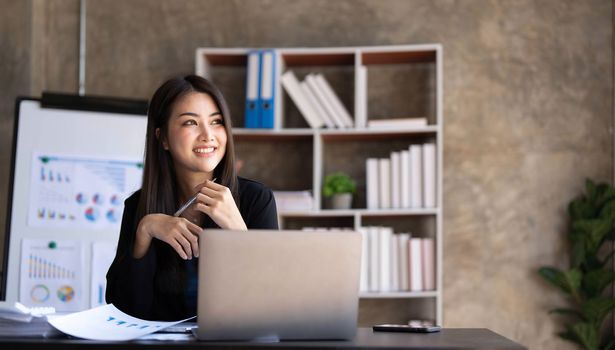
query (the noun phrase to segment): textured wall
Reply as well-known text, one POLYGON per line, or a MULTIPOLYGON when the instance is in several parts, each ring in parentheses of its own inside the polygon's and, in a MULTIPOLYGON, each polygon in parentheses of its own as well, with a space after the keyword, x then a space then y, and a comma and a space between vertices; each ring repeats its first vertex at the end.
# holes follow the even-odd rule
POLYGON ((26 1, 0 0, 0 37, 0 177, 0 237, 0 258, 4 257, 4 237, 6 214, 6 207, 9 183, 13 127, 13 121, 15 97, 19 95, 28 95, 30 87, 30 48, 31 26, 31 9, 30 2, 26 1))
MULTIPOLYGON (((450 327, 487 327, 537 350, 571 348, 553 336, 559 325, 546 311, 562 302, 556 293, 536 277, 535 269, 544 264, 565 265, 566 204, 581 190, 584 178, 609 181, 612 175, 613 41, 613 2, 609 0, 576 1, 398 0, 196 1, 100 0, 88 2, 87 93, 147 98, 158 83, 169 76, 193 72, 195 47, 267 47, 380 45, 439 42, 444 46, 444 236, 444 325, 450 327)), ((0 205, 5 204, 13 97, 27 87, 34 94, 45 88, 76 92, 77 0, 19 2, 2 0, 0 55, 4 61, 0 69, 1 98, 0 205), (31 49, 35 55, 30 68, 27 56, 31 49)), ((377 318, 382 314, 370 302, 365 313, 377 318)), ((381 312, 395 312, 391 304, 381 312)))

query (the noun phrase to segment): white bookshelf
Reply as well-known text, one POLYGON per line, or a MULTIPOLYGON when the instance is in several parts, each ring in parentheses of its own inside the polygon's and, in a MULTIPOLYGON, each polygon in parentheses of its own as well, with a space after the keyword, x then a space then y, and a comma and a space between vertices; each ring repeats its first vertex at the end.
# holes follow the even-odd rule
MULTIPOLYGON (((422 237, 434 237, 436 244, 436 291, 360 293, 361 300, 376 299, 386 302, 396 299, 411 299, 415 302, 427 301, 434 306, 429 316, 442 325, 442 274, 443 250, 442 214, 443 104, 442 67, 443 51, 440 44, 318 48, 275 48, 276 68, 275 72, 274 129, 245 129, 242 122, 244 110, 245 84, 247 53, 256 48, 197 48, 196 53, 196 74, 209 78, 218 85, 217 72, 229 72, 231 82, 225 84, 231 87, 226 91, 222 88, 224 96, 235 95, 235 100, 229 99, 234 125, 233 132, 236 145, 244 142, 267 145, 285 141, 287 145, 296 142, 304 144, 304 157, 311 160, 311 179, 304 182, 311 189, 314 197, 312 210, 279 212, 280 227, 296 226, 311 220, 337 220, 346 226, 355 229, 365 225, 374 225, 383 220, 392 220, 400 225, 415 220, 429 220, 429 232, 421 232, 422 237), (292 101, 288 97, 280 82, 280 77, 287 69, 323 71, 327 79, 329 70, 342 77, 339 81, 355 79, 346 85, 346 91, 335 89, 337 93, 344 92, 347 97, 344 103, 354 118, 354 112, 365 107, 368 121, 374 114, 367 105, 370 100, 369 77, 364 92, 357 85, 359 67, 366 66, 368 70, 394 67, 407 67, 414 65, 429 65, 434 78, 422 88, 428 89, 429 105, 428 125, 423 127, 394 129, 373 129, 364 127, 344 129, 310 129, 307 123, 289 119, 292 101), (366 210, 364 201, 359 201, 359 207, 347 210, 324 209, 321 194, 321 188, 326 173, 332 166, 326 162, 328 152, 335 149, 343 149, 370 142, 385 148, 387 143, 419 143, 426 141, 436 144, 436 208, 366 210), (367 99, 356 98, 367 95, 367 99)), ((349 158, 357 156, 357 162, 364 168, 365 155, 348 154, 349 158)), ((409 309, 408 319, 416 318, 409 309)), ((260 155, 264 157, 274 157, 274 155, 260 155)), ((271 187, 267 180, 262 181, 271 187)))

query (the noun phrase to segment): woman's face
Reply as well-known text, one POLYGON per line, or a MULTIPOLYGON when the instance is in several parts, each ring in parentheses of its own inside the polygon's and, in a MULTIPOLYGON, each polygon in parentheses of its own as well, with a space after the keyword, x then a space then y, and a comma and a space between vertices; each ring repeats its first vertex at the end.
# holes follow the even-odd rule
POLYGON ((161 135, 164 148, 169 151, 173 159, 178 180, 185 180, 192 177, 202 177, 206 173, 208 180, 212 177, 213 171, 223 158, 226 150, 227 136, 223 118, 213 99, 206 93, 192 92, 180 98, 174 103, 168 122, 168 132, 166 136, 161 135))

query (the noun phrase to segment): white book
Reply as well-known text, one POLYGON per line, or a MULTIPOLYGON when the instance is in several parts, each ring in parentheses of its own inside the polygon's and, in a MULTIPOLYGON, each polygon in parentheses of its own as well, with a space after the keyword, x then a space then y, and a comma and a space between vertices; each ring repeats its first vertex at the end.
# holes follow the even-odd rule
POLYGON ((306 121, 310 126, 312 128, 317 129, 323 126, 324 122, 319 117, 311 105, 302 92, 298 80, 293 72, 289 70, 282 75, 281 80, 282 85, 301 113, 306 121))
POLYGON ((380 251, 379 242, 380 240, 379 235, 379 231, 378 227, 368 227, 369 261, 369 284, 368 288, 370 292, 377 292, 379 289, 380 278, 379 277, 379 271, 380 269, 379 264, 380 260, 379 255, 380 251))
POLYGON ((379 292, 387 292, 391 291, 391 242, 393 234, 392 228, 388 227, 378 227, 379 237, 379 292))
POLYGON ((366 66, 361 66, 357 67, 356 73, 355 94, 355 128, 365 128, 367 125, 367 70, 366 66))
POLYGON ((410 154, 408 150, 404 150, 400 152, 400 169, 401 175, 400 182, 401 204, 401 208, 410 208, 410 154))
POLYGON ((273 191, 274 196, 278 212, 301 211, 311 210, 314 205, 314 201, 311 190, 306 190, 304 191, 273 191))
POLYGON ((326 112, 322 107, 318 101, 316 97, 312 91, 309 87, 306 81, 299 82, 299 84, 301 91, 305 97, 307 101, 316 114, 316 115, 323 123, 327 128, 334 128, 334 124, 329 118, 326 112))
POLYGON ((398 252, 400 269, 399 267, 400 291, 409 291, 409 265, 408 254, 410 234, 408 233, 402 233, 397 235, 399 243, 398 244, 399 254, 398 252))
POLYGON ((409 243, 409 267, 410 291, 423 291, 422 262, 422 242, 421 238, 410 238, 409 243))
POLYGON ((435 242, 433 238, 423 238, 422 241, 422 247, 423 285, 424 290, 436 290, 436 272, 435 249, 435 242))
POLYGON ((378 177, 379 181, 379 208, 386 209, 391 208, 391 187, 390 172, 391 174, 390 165, 390 159, 386 158, 378 159, 379 173, 378 177))
POLYGON ((379 168, 378 159, 374 158, 368 158, 366 162, 366 202, 367 209, 379 209, 379 168))
POLYGON ((410 179, 410 192, 411 196, 410 200, 411 208, 423 208, 423 197, 422 192, 423 188, 422 171, 422 145, 411 145, 409 149, 410 153, 410 172, 411 170, 410 179))
POLYGON ((413 128, 417 128, 424 127, 428 125, 427 118, 392 118, 390 119, 379 119, 369 120, 367 123, 368 128, 381 129, 413 128))
POLYGON ((399 244, 398 235, 393 234, 390 243, 390 279, 391 283, 390 290, 395 291, 400 291, 399 266, 399 244))
POLYGON ((360 288, 360 292, 369 292, 369 230, 365 227, 360 227, 358 230, 362 237, 362 242, 361 265, 360 288))
POLYGON ((391 152, 390 158, 391 170, 390 174, 391 176, 391 208, 401 208, 401 165, 400 152, 391 152))
POLYGON ((320 105, 326 112, 327 117, 334 122, 335 126, 339 128, 345 128, 344 123, 340 120, 335 112, 335 110, 326 97, 323 91, 318 84, 313 74, 308 74, 305 79, 305 81, 320 105))
POLYGON ((435 144, 427 143, 423 145, 423 185, 423 206, 426 208, 436 208, 436 149, 435 144))
POLYGON ((325 93, 325 95, 329 100, 336 112, 336 113, 343 123, 347 128, 352 128, 354 125, 352 118, 350 114, 337 95, 326 79, 321 73, 315 75, 316 81, 325 93))

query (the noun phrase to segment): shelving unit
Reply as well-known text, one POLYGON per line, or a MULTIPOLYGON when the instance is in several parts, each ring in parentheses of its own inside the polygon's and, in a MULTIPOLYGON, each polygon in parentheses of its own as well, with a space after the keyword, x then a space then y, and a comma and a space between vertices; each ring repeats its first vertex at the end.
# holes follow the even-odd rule
POLYGON ((274 129, 242 129, 245 103, 247 54, 253 48, 199 48, 196 52, 196 74, 209 78, 221 89, 228 101, 232 116, 233 129, 237 156, 245 162, 239 174, 260 181, 275 190, 313 190, 313 210, 278 213, 281 227, 291 229, 306 227, 344 227, 354 229, 369 225, 386 225, 398 230, 411 231, 419 237, 433 237, 436 243, 436 291, 361 293, 359 323, 365 325, 381 322, 402 322, 415 318, 432 319, 442 324, 442 174, 443 126, 442 47, 438 44, 325 48, 276 48, 275 96, 274 103, 274 129), (391 151, 426 142, 436 144, 437 206, 433 208, 366 210, 365 187, 365 159, 372 157, 388 157, 391 151), (280 76, 288 69, 292 69, 299 79, 312 72, 323 73, 352 116, 363 107, 369 120, 398 117, 427 117, 428 125, 424 127, 388 130, 377 130, 361 127, 346 129, 311 129, 280 84, 280 76), (357 192, 353 201, 353 210, 326 210, 320 193, 324 176, 334 171, 344 171, 357 181, 357 192), (357 83, 360 66, 367 66, 367 83, 363 92, 357 83))

